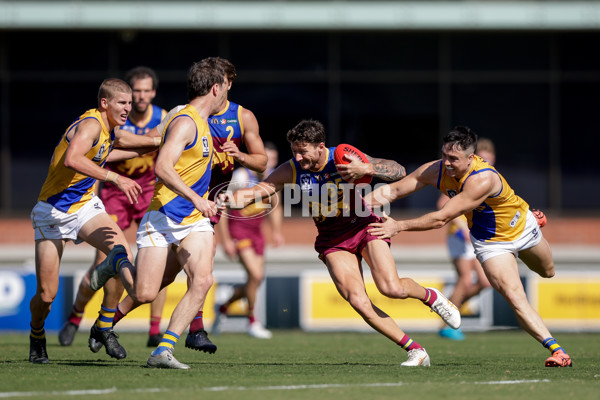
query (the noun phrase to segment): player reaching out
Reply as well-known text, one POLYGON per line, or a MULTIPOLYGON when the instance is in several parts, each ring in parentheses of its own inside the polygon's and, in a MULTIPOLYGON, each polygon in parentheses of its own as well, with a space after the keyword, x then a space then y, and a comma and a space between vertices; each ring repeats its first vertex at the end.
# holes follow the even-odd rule
POLYGON ((380 219, 372 213, 361 214, 365 211, 362 197, 357 189, 345 190, 342 179, 349 181, 368 175, 389 181, 404 178, 404 168, 396 162, 366 156, 370 163, 366 164, 356 159, 348 164, 336 166, 333 159, 334 147, 326 148, 324 127, 319 121, 304 120, 287 133, 287 139, 291 146, 293 158, 280 166, 265 179, 253 187, 239 190, 232 194, 231 208, 240 209, 259 199, 268 197, 283 189, 286 184, 294 184, 303 196, 309 196, 309 205, 318 233, 315 244, 319 257, 326 265, 333 281, 341 295, 371 327, 391 340, 408 352, 408 360, 400 364, 404 366, 429 366, 430 358, 424 348, 401 330, 389 315, 372 303, 365 288, 361 263, 362 257, 367 262, 378 290, 385 296, 396 299, 416 298, 422 301, 443 318, 445 322, 457 329, 460 325, 460 313, 437 289, 423 287, 411 278, 399 278, 389 245, 389 240, 382 240, 368 233, 368 225, 380 219), (336 192, 339 197, 328 204, 321 204, 317 201, 330 198, 328 194, 321 196, 323 190, 336 192))
POLYGON ((365 198, 373 207, 384 206, 397 199, 407 196, 428 185, 436 187, 451 198, 441 209, 413 219, 397 221, 387 216, 384 221, 372 223, 369 232, 381 238, 389 238, 403 231, 420 231, 440 228, 463 213, 467 216, 471 238, 477 257, 493 287, 505 298, 513 310, 521 327, 552 353, 545 363, 546 367, 571 367, 572 362, 569 356, 551 335, 539 315, 529 303, 520 279, 516 257, 520 258, 532 271, 545 278, 551 278, 556 273, 549 244, 543 236, 537 221, 524 200, 515 194, 502 175, 480 157, 474 154, 477 146, 477 136, 469 127, 457 126, 443 138, 442 159, 429 162, 421 166, 403 180, 380 187, 365 198))

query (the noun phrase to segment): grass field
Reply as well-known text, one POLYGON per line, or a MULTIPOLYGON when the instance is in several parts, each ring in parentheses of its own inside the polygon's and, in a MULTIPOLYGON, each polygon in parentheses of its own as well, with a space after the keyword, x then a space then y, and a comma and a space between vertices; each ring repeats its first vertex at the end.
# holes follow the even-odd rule
POLYGON ((219 347, 217 353, 212 355, 188 350, 181 341, 176 347, 175 355, 179 360, 190 365, 191 371, 146 369, 145 364, 151 350, 145 347, 146 335, 142 333, 122 333, 120 341, 128 351, 127 359, 115 361, 103 352, 92 354, 87 347, 87 333, 79 332, 72 347, 60 347, 55 333, 48 336, 49 365, 33 365, 27 361, 29 348, 28 334, 0 334, 0 398, 22 399, 170 399, 311 399, 365 400, 398 398, 405 399, 526 399, 530 400, 555 398, 600 399, 600 334, 586 333, 567 333, 557 334, 560 343, 573 358, 574 368, 544 368, 544 361, 549 353, 523 331, 502 331, 468 334, 466 342, 447 341, 431 333, 413 333, 413 337, 427 349, 432 361, 431 368, 406 368, 398 365, 407 358, 404 351, 378 334, 354 333, 306 333, 299 331, 275 331, 273 340, 256 340, 241 334, 224 334, 212 338, 219 347))

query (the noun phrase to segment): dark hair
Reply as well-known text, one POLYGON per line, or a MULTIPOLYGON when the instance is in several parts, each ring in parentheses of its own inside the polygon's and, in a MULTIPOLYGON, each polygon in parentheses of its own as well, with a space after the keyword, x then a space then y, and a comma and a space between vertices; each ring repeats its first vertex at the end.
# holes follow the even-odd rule
POLYGON ((470 129, 469 127, 465 126, 455 126, 443 139, 444 144, 451 144, 452 149, 455 147, 463 151, 467 151, 471 153, 474 153, 477 147, 477 134, 470 129))
POLYGON ((217 62, 219 63, 224 70, 228 80, 231 83, 233 83, 237 76, 235 66, 228 60, 223 58, 217 57, 216 58, 217 62))
POLYGON ((152 79, 152 89, 157 91, 159 81, 155 71, 148 67, 144 66, 139 66, 133 68, 126 72, 124 80, 132 87, 134 86, 134 81, 141 79, 148 78, 148 77, 152 79))
POLYGON ((205 96, 215 84, 224 84, 225 71, 218 61, 216 57, 209 57, 193 64, 190 68, 188 74, 187 88, 188 96, 188 100, 192 100, 197 97, 205 96))
POLYGON ((98 107, 100 107, 100 102, 103 97, 110 101, 115 97, 117 93, 127 93, 131 94, 132 90, 130 86, 124 81, 120 79, 116 78, 108 78, 103 81, 99 88, 97 100, 98 100, 98 107))
POLYGON ((286 136, 288 142, 292 143, 296 142, 316 144, 316 145, 326 140, 325 130, 321 122, 314 120, 303 120, 289 131, 286 136))

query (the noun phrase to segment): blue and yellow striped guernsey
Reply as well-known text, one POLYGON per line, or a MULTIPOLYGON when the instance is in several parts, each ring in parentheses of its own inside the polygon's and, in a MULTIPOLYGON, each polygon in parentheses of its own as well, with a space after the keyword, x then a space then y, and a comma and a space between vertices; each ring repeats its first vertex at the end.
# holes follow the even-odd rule
MULTIPOLYGON (((213 151, 213 144, 211 135, 208 125, 200 116, 194 106, 188 105, 170 119, 165 126, 163 136, 172 122, 177 118, 190 118, 196 123, 196 136, 194 142, 186 147, 174 167, 186 185, 199 195, 206 199, 208 195, 208 191, 211 174, 211 162, 213 151)), ((185 225, 194 223, 205 217, 197 210, 191 202, 170 190, 160 179, 156 184, 153 198, 147 211, 158 211, 164 214, 178 224, 185 225)))
POLYGON ((482 241, 499 242, 513 241, 519 238, 525 228, 526 216, 529 206, 523 199, 517 196, 500 173, 493 167, 478 156, 474 156, 474 159, 469 170, 460 180, 448 176, 442 162, 440 160, 440 171, 437 186, 442 192, 451 198, 461 192, 468 178, 484 171, 490 171, 497 174, 502 184, 502 189, 495 195, 488 197, 480 206, 465 214, 471 234, 478 240, 482 241))
POLYGON ((84 120, 90 118, 98 120, 101 125, 100 137, 93 145, 86 155, 92 161, 103 168, 115 138, 113 131, 109 132, 102 119, 99 109, 89 109, 67 128, 56 147, 51 160, 47 177, 42 187, 38 200, 48 202, 60 211, 67 213, 73 213, 80 209, 85 203, 91 199, 94 193, 94 186, 96 179, 79 173, 64 166, 65 156, 70 142, 68 135, 76 126, 84 120))

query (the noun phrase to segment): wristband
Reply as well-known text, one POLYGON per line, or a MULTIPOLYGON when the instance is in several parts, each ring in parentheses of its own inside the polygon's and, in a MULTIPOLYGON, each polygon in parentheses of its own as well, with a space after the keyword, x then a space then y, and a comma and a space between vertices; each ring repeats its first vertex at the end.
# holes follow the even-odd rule
POLYGON ((112 171, 107 171, 107 173, 106 177, 104 181, 107 182, 111 182, 115 183, 117 182, 118 174, 112 171))
POLYGON ((153 137, 154 141, 154 146, 156 146, 156 147, 160 146, 161 142, 161 137, 153 137))

